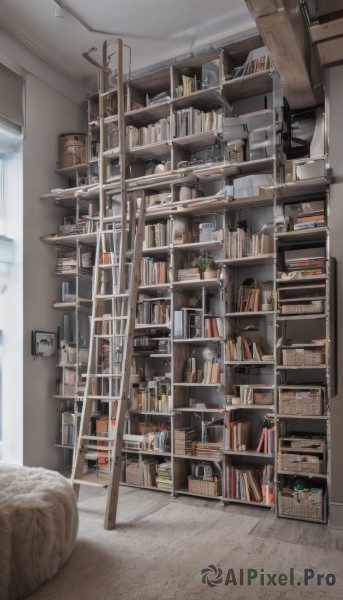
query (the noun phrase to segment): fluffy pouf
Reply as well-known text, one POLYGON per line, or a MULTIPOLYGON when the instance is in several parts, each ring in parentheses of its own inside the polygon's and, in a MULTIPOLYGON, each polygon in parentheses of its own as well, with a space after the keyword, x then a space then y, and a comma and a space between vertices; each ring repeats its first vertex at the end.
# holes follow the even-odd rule
POLYGON ((70 483, 61 474, 40 468, 17 467, 0 464, 0 600, 16 600, 33 593, 37 588, 55 575, 63 565, 71 553, 75 544, 78 526, 78 517, 76 497, 70 483))

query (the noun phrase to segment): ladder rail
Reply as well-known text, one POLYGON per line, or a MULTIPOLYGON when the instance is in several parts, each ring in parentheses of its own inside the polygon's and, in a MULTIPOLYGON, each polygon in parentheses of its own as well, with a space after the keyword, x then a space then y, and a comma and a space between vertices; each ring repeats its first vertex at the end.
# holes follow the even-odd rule
POLYGON ((106 221, 107 192, 104 186, 106 179, 106 159, 104 155, 106 130, 105 118, 108 80, 111 72, 109 68, 111 57, 107 40, 103 45, 103 67, 100 71, 99 117, 100 129, 99 192, 100 209, 94 272, 92 317, 90 334, 91 338, 81 422, 72 476, 73 485, 77 494, 82 483, 89 484, 82 476, 87 453, 102 440, 107 442, 104 452, 108 452, 110 467, 107 487, 108 493, 103 526, 108 530, 116 525, 125 419, 130 388, 131 366, 134 344, 134 333, 136 318, 136 307, 141 270, 141 259, 145 228, 146 204, 145 191, 142 195, 137 218, 137 198, 131 201, 127 198, 126 181, 126 142, 124 113, 123 48, 122 40, 117 39, 116 44, 117 68, 114 73, 117 78, 117 87, 113 89, 116 94, 119 131, 120 207, 120 223, 106 221), (108 424, 106 436, 97 430, 95 435, 90 433, 93 402, 103 402, 109 405, 106 417, 108 424), (113 252, 109 265, 105 259, 105 252, 113 252), (112 430, 112 418, 115 414, 115 424, 112 430))
POLYGON ((140 283, 140 266, 144 236, 145 216, 145 194, 142 194, 141 203, 136 231, 135 241, 130 282, 130 291, 127 312, 126 334, 122 364, 123 367, 120 394, 121 399, 118 407, 115 427, 109 486, 105 516, 105 528, 109 529, 114 527, 116 523, 117 508, 118 504, 121 464, 125 415, 127 410, 131 372, 131 366, 134 342, 134 331, 136 315, 136 305, 138 292, 138 288, 140 283))

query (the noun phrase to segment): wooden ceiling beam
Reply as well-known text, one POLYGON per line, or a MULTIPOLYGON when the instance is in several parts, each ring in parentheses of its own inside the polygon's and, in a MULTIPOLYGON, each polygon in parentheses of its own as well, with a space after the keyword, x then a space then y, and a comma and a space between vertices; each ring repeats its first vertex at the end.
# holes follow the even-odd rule
POLYGON ((302 108, 314 105, 323 100, 322 76, 319 61, 312 45, 308 30, 298 0, 245 0, 248 8, 256 22, 257 27, 262 38, 270 53, 272 64, 279 75, 285 95, 291 107, 296 108, 302 108))

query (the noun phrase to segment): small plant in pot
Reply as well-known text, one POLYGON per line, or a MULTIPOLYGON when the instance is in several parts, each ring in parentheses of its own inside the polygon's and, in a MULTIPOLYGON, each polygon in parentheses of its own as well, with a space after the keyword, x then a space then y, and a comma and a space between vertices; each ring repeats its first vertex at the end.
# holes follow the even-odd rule
POLYGON ((211 279, 217 277, 217 268, 213 258, 206 250, 201 250, 199 256, 193 259, 191 266, 199 269, 202 279, 211 279))

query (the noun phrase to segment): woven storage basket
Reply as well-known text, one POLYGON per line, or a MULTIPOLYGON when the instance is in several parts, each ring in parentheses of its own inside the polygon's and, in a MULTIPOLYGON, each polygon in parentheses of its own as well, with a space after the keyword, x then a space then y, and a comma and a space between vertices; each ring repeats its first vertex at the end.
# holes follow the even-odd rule
POLYGON ((209 479, 196 478, 192 476, 188 476, 188 491, 192 493, 205 495, 210 496, 216 496, 220 495, 221 491, 221 481, 216 477, 209 479))
POLYGON ((319 474, 324 472, 324 461, 319 459, 317 456, 309 455, 303 455, 288 453, 279 454, 279 469, 281 470, 293 472, 298 473, 312 473, 319 474))
POLYGON ((283 492, 279 492, 278 496, 279 508, 279 515, 284 516, 302 519, 309 519, 317 521, 323 521, 324 519, 325 512, 324 508, 326 504, 326 495, 314 494, 307 494, 294 492, 292 496, 284 495, 283 492))
POLYGON ((125 475, 126 483, 133 485, 141 485, 141 467, 139 463, 139 461, 132 461, 126 464, 125 472, 125 475))
POLYGON ((87 135, 80 133, 66 133, 59 136, 59 153, 60 169, 72 167, 79 164, 83 164, 87 162, 87 135))
POLYGON ((286 415, 298 415, 319 416, 323 414, 323 404, 320 390, 318 390, 318 394, 312 396, 308 398, 298 398, 290 397, 287 392, 280 391, 279 406, 279 414, 286 415))
POLYGON ((310 438, 309 439, 305 438, 304 439, 300 438, 296 438, 290 442, 290 447, 296 449, 304 448, 304 449, 316 446, 317 451, 324 451, 325 447, 325 443, 324 440, 320 439, 310 438))
POLYGON ((320 346, 320 350, 314 349, 316 350, 295 349, 292 348, 282 349, 283 363, 284 366, 317 366, 325 364, 325 350, 324 352, 320 346))
POLYGON ((312 301, 311 303, 303 304, 281 304, 281 314, 313 314, 322 313, 324 309, 324 300, 319 300, 317 301, 312 301))

